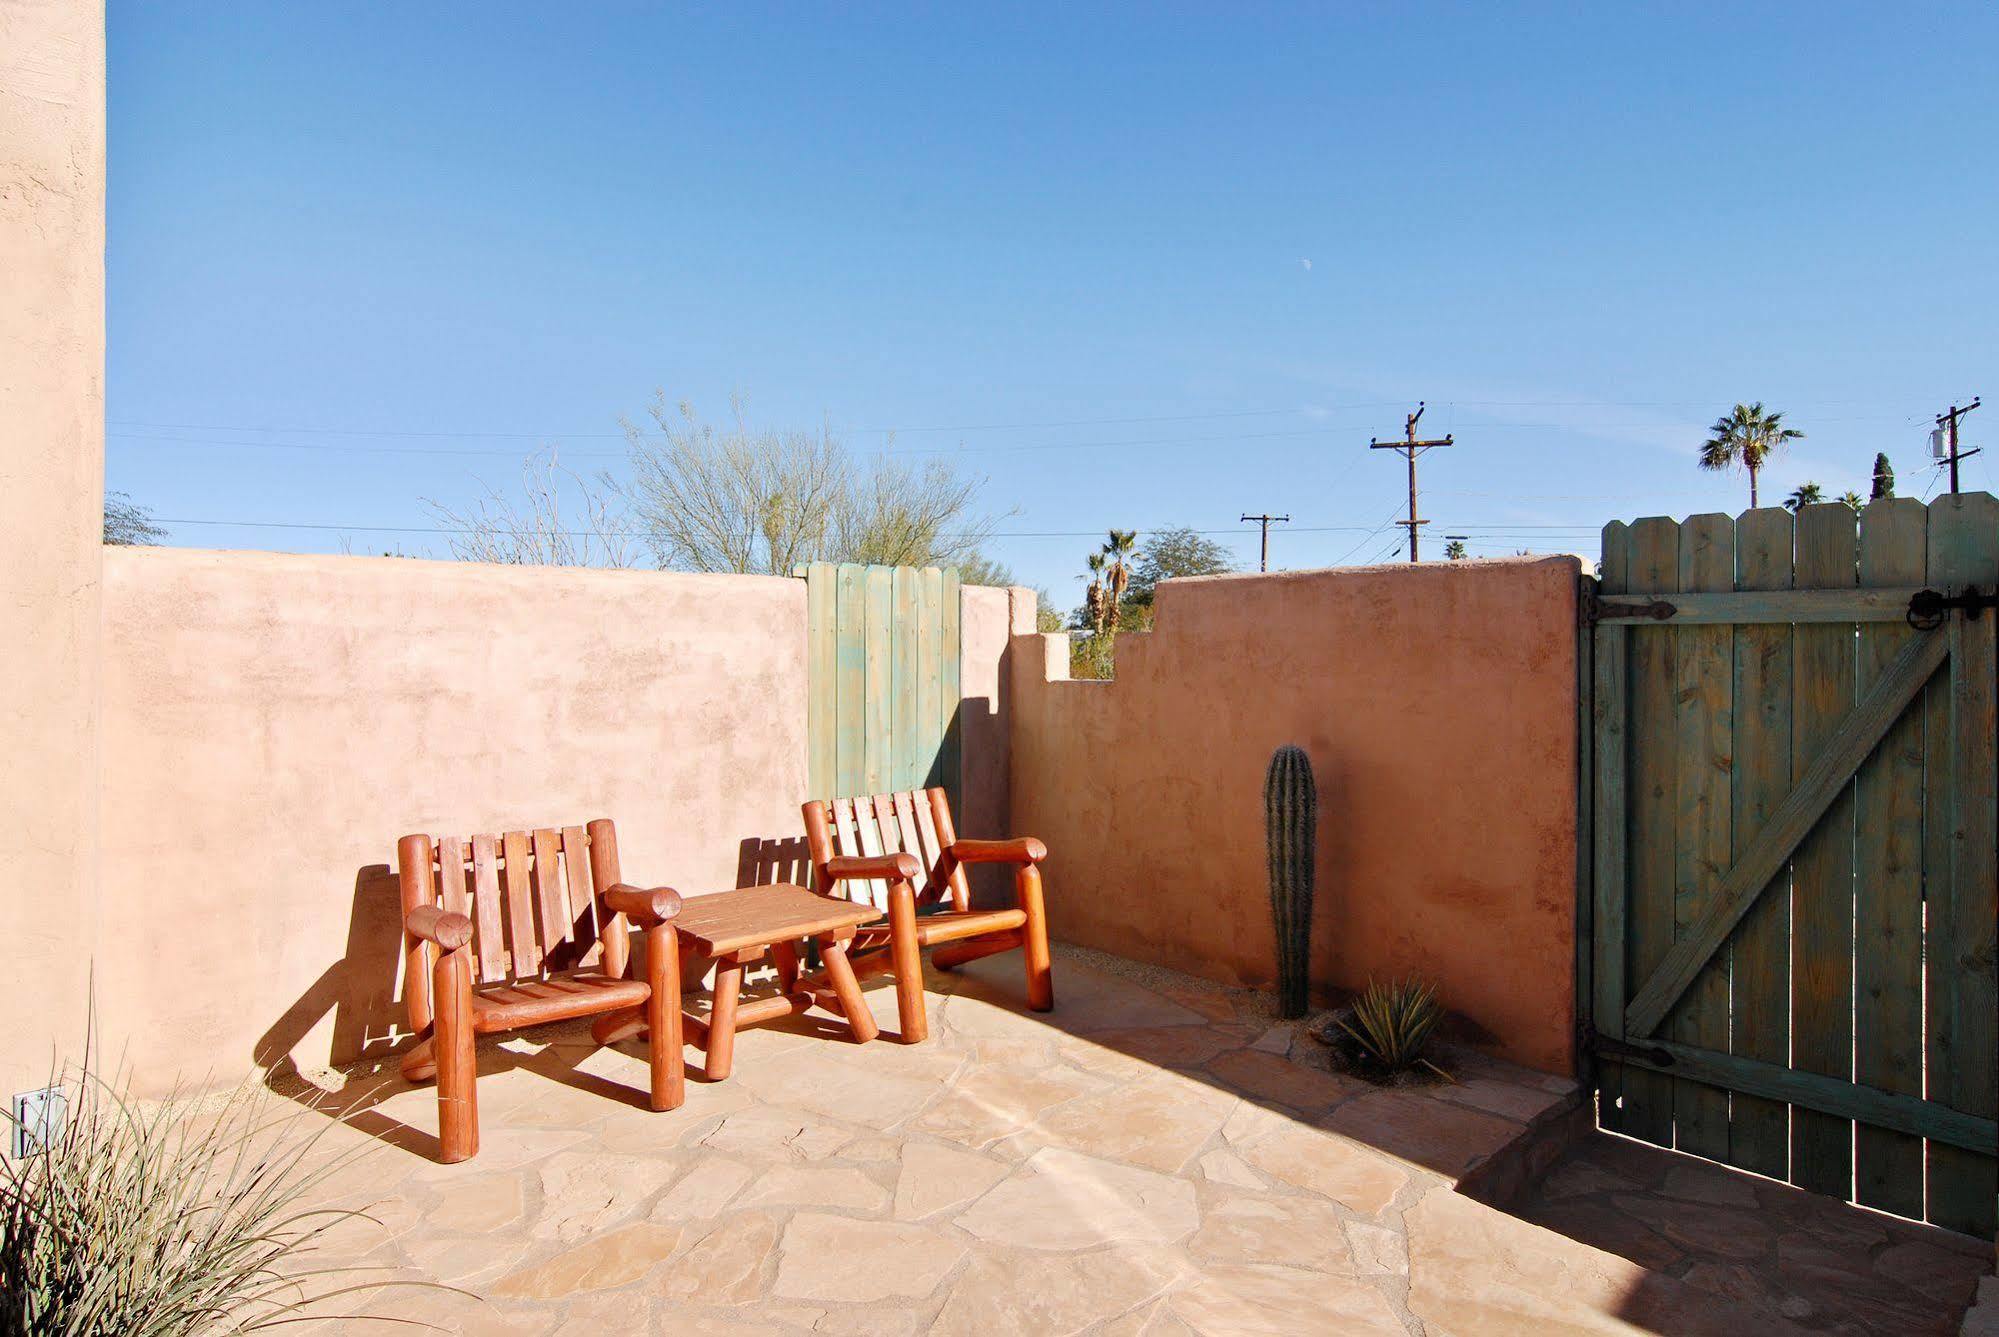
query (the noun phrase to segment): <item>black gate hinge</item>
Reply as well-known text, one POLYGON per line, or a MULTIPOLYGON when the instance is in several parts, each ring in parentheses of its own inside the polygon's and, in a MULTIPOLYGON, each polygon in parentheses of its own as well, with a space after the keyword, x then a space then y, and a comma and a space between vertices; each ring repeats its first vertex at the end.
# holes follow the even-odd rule
POLYGON ((1931 630, 1941 625, 1947 613, 1954 610, 1962 610, 1970 620, 1976 620, 1985 608, 1999 608, 1999 588, 1984 592, 1976 586, 1968 586, 1960 592, 1948 595, 1933 589, 1921 589, 1911 596, 1906 617, 1910 626, 1920 630, 1931 630))
POLYGON ((1640 618, 1658 621, 1671 620, 1678 611, 1674 603, 1661 599, 1637 602, 1602 598, 1591 591, 1579 603, 1579 617, 1583 626, 1592 626, 1605 618, 1640 618))
POLYGON ((1602 1034, 1587 1022, 1578 1024, 1582 1046, 1586 1052, 1606 1058, 1628 1058, 1641 1060, 1659 1067, 1671 1067, 1675 1060, 1671 1053, 1660 1047, 1635 1044, 1602 1034))

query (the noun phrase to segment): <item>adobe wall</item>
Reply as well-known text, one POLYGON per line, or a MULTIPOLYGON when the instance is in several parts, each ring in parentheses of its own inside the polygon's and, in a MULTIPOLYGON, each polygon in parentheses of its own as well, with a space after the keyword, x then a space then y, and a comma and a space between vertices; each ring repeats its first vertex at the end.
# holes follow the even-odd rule
POLYGON ((1570 1071, 1574 1016, 1576 796, 1576 560, 1551 557, 1214 577, 1163 583, 1153 632, 1120 638, 1115 681, 1067 681, 1066 636, 1016 635, 1013 663, 1013 826, 1048 842, 1047 899, 1057 937, 1227 982, 1267 987, 1276 969, 1266 873, 1262 784, 1272 750, 1296 742, 1312 757, 1320 799, 1313 981, 1346 988, 1414 972, 1434 981, 1444 1002, 1493 1034, 1496 1052, 1544 1071, 1570 1071))

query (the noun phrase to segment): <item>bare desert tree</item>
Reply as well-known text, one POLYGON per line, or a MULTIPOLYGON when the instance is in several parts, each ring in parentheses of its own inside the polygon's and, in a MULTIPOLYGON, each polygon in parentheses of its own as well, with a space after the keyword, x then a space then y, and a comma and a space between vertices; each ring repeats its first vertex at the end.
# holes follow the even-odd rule
POLYGON ((946 461, 932 459, 917 467, 903 461, 883 459, 855 478, 841 494, 833 516, 832 560, 884 565, 986 566, 980 548, 992 531, 992 521, 972 514, 981 481, 960 476, 946 461))
POLYGON ((780 433, 750 429, 740 397, 732 403, 731 424, 723 429, 702 421, 686 401, 670 407, 661 391, 650 406, 651 431, 624 419, 633 473, 626 492, 637 526, 661 567, 698 572, 789 574, 796 564, 816 559, 824 550, 838 496, 849 486, 851 464, 830 434, 780 433))
POLYGON ((818 560, 917 565, 952 565, 980 560, 979 546, 993 525, 973 512, 982 480, 964 478, 941 460, 919 467, 888 459, 858 463, 827 428, 815 434, 751 428, 740 396, 733 401, 727 426, 705 423, 688 403, 670 404, 660 392, 648 410, 649 428, 625 421, 633 477, 625 491, 636 523, 660 566, 678 570, 789 575, 798 564, 818 560))
POLYGON ((590 481, 559 465, 556 451, 551 447, 530 455, 522 465, 522 496, 518 500, 487 484, 485 493, 463 509, 427 498, 422 501, 442 530, 453 553, 460 560, 518 565, 586 566, 622 568, 634 565, 630 526, 617 500, 617 486, 606 476, 590 481), (564 516, 564 486, 579 505, 564 516))
POLYGON ((126 493, 115 492, 106 494, 103 505, 102 542, 110 545, 145 546, 156 545, 167 536, 167 531, 155 523, 151 511, 135 502, 126 493))

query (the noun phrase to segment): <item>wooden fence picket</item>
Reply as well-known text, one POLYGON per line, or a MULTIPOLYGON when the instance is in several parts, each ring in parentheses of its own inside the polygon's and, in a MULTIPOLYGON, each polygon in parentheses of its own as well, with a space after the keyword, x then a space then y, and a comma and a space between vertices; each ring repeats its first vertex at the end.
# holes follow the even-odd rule
MULTIPOLYGON (((1793 628, 1787 623, 1741 625, 1734 630, 1734 690, 1738 707, 1734 714, 1733 855, 1739 857, 1791 788, 1793 628)), ((1779 871, 1736 932, 1731 963, 1733 1006, 1730 1052, 1777 1064, 1789 1062, 1791 1013, 1790 945, 1791 941, 1790 869, 1779 871)), ((1788 1177, 1790 1154, 1790 1107, 1784 1103, 1739 1093, 1732 1098, 1728 1160, 1739 1167, 1780 1179, 1788 1177)), ((1738 518, 1738 589, 1788 591, 1793 585, 1794 520, 1782 507, 1747 511, 1738 518)))

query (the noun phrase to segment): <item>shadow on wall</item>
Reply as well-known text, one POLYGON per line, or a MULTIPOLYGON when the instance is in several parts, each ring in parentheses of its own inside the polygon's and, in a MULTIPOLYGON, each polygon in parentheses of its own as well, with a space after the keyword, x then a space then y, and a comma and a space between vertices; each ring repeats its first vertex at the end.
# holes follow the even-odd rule
POLYGON ((313 1032, 331 1019, 329 1054, 332 1065, 386 1057, 408 1037, 398 985, 403 945, 399 883, 394 869, 381 863, 362 866, 354 876, 346 949, 260 1037, 252 1057, 269 1082, 300 1079, 295 1054, 313 1032))
MULTIPOLYGON (((398 991, 403 941, 399 879, 391 867, 374 863, 356 871, 346 949, 260 1038, 253 1053, 267 1089, 325 1117, 338 1120, 379 1141, 431 1160, 442 1154, 438 1138, 376 1110, 385 1099, 411 1086, 400 1074, 397 1058, 412 1036, 406 1025, 406 1003, 398 991), (330 1065, 344 1068, 346 1079, 336 1091, 328 1091, 297 1065, 296 1052, 330 1018, 330 1065)), ((647 1093, 575 1067, 592 1049, 547 1045, 530 1054, 485 1046, 478 1062, 481 1077, 522 1067, 552 1080, 636 1108, 648 1108, 647 1093)))
POLYGON ((809 887, 811 878, 807 845, 804 836, 773 838, 746 837, 740 842, 738 870, 736 884, 737 888, 783 883, 809 887))

